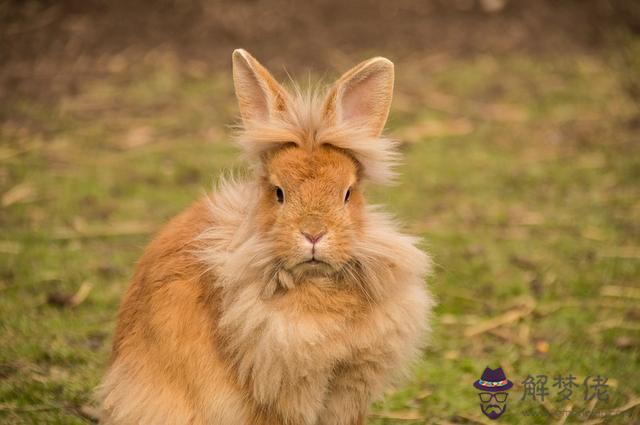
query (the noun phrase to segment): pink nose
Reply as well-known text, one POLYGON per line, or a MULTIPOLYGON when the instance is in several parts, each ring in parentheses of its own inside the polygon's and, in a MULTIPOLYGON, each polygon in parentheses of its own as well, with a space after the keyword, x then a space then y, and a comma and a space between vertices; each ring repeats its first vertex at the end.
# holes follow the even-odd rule
POLYGON ((326 233, 325 231, 319 233, 313 234, 308 233, 303 231, 302 233, 308 241, 315 245, 326 233))

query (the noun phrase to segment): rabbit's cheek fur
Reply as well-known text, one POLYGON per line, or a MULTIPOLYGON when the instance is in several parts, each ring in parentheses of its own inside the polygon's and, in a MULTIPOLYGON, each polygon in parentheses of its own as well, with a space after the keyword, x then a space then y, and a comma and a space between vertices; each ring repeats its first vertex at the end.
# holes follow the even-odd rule
POLYGON ((286 269, 292 269, 304 265, 313 260, 324 263, 334 269, 340 268, 341 264, 350 259, 349 253, 353 231, 349 229, 351 223, 351 219, 333 220, 322 220, 323 225, 326 230, 320 239, 314 243, 310 242, 302 233, 306 227, 298 220, 293 219, 291 224, 286 222, 282 223, 277 222, 272 229, 271 233, 275 240, 274 247, 283 258, 286 269))
POLYGON ((355 184, 357 171, 356 165, 351 157, 334 148, 322 147, 309 151, 294 147, 286 147, 271 155, 266 166, 270 178, 262 184, 263 195, 260 208, 265 214, 263 231, 272 239, 275 255, 279 256, 284 268, 299 275, 306 271, 315 274, 326 274, 335 273, 351 258, 350 254, 352 241, 357 235, 361 220, 363 205, 362 196, 355 192, 347 204, 344 198, 345 191, 355 184), (273 187, 281 187, 285 195, 282 203, 275 201, 273 191, 273 187), (305 235, 321 235, 312 242, 305 235))

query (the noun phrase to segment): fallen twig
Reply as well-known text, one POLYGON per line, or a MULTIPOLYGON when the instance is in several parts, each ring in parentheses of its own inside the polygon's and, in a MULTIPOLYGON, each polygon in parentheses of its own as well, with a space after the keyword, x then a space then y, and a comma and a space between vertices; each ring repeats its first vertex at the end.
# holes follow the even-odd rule
POLYGON ((544 399, 540 404, 552 418, 556 416, 557 415, 557 411, 551 404, 548 399, 544 399))
POLYGON ((77 231, 69 229, 59 229, 50 236, 51 239, 63 240, 86 239, 108 237, 130 236, 135 235, 143 235, 151 233, 157 229, 156 225, 141 223, 121 223, 116 225, 112 225, 107 227, 98 227, 88 228, 82 231, 77 231))
POLYGON ((603 419, 602 419, 596 418, 598 419, 594 419, 582 422, 581 424, 584 425, 598 425, 602 423, 603 421, 603 419))
POLYGON ((85 301, 92 289, 92 284, 87 282, 83 282, 80 287, 73 295, 61 293, 53 293, 48 296, 47 303, 62 307, 75 307, 85 301))
POLYGON ((373 413, 369 414, 369 418, 370 417, 381 419, 406 420, 407 421, 425 420, 426 418, 418 412, 410 410, 401 410, 397 411, 388 411, 373 413))
POLYGON ((618 408, 612 409, 610 412, 611 415, 618 415, 639 405, 640 405, 640 397, 634 397, 628 402, 624 405, 618 408))
POLYGON ((54 405, 44 405, 46 404, 38 405, 19 405, 8 403, 0 403, 0 411, 25 412, 49 411, 50 410, 62 410, 62 407, 54 405))
POLYGON ((71 297, 70 302, 70 306, 74 307, 82 303, 88 296, 92 288, 92 284, 87 282, 83 282, 77 292, 71 297))
POLYGON ((571 403, 561 410, 562 413, 559 419, 556 424, 557 425, 564 425, 564 424, 569 416, 570 416, 573 409, 573 404, 571 403))
POLYGON ((619 319, 610 319, 593 325, 593 326, 590 330, 592 333, 604 330, 613 329, 615 328, 632 331, 640 331, 640 324, 633 323, 629 323, 623 320, 619 319))
POLYGON ((467 421, 470 422, 481 425, 491 425, 491 423, 480 418, 475 416, 471 416, 462 414, 458 414, 456 415, 455 415, 454 419, 462 419, 467 421))
POLYGON ((521 307, 515 308, 493 318, 487 320, 474 326, 468 327, 464 333, 465 337, 472 337, 486 332, 499 327, 519 320, 522 318, 527 316, 532 313, 535 308, 535 303, 531 300, 521 307))
POLYGON ((631 298, 640 300, 640 289, 629 287, 618 286, 610 285, 606 285, 601 288, 601 295, 605 296, 627 298, 631 298))
POLYGON ((617 258, 632 259, 636 259, 640 258, 640 250, 636 247, 618 247, 620 248, 611 249, 601 252, 600 256, 607 258, 617 258))
POLYGON ((502 339, 515 345, 517 345, 523 348, 528 348, 529 344, 526 343, 519 338, 514 335, 508 333, 501 329, 495 328, 488 331, 489 333, 502 339))
POLYGON ((588 418, 591 414, 594 408, 598 401, 598 397, 594 397, 589 403, 587 406, 586 410, 586 414, 585 418, 588 418))
POLYGON ((550 315, 563 308, 583 308, 586 306, 614 309, 627 309, 632 306, 623 300, 611 299, 583 300, 570 299, 560 302, 538 306, 536 309, 536 314, 542 316, 550 315))

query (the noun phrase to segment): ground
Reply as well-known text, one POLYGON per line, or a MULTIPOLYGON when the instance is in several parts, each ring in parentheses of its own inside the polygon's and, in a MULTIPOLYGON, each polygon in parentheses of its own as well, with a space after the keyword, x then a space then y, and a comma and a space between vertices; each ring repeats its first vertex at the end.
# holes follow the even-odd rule
MULTIPOLYGON (((592 45, 586 32, 578 40, 556 33, 534 45, 509 44, 492 32, 482 46, 461 55, 464 43, 439 51, 398 50, 396 94, 387 132, 403 142, 404 161, 397 186, 366 188, 370 199, 398 215, 408 231, 421 236, 437 267, 427 283, 438 300, 430 342, 409 380, 373 407, 370 424, 485 423, 472 384, 487 366, 501 366, 514 383, 502 423, 541 424, 550 422, 627 424, 640 421, 640 131, 640 37, 622 24, 592 45), (608 378, 607 399, 584 400, 583 380, 598 375, 608 378), (523 383, 528 376, 547 375, 547 398, 533 400, 523 383), (555 377, 573 375, 579 385, 570 400, 557 401, 559 388, 553 386, 555 377)), ((142 47, 127 52, 105 49, 51 78, 51 52, 33 56, 15 51, 0 75, 0 203, 0 423, 84 423, 92 421, 92 393, 106 367, 117 308, 141 250, 163 223, 211 188, 223 171, 244 169, 231 137, 237 114, 228 64, 231 51, 212 66, 201 56, 176 51, 175 46, 160 45, 140 60, 132 59, 142 47), (48 78, 21 80, 20 68, 38 68, 48 78)), ((368 45, 351 54, 325 53, 309 78, 303 65, 291 65, 293 79, 330 81, 338 72, 377 51, 368 45)), ((278 59, 295 56, 282 53, 266 60, 282 80, 287 78, 278 59)), ((382 47, 393 59, 393 42, 382 47)))

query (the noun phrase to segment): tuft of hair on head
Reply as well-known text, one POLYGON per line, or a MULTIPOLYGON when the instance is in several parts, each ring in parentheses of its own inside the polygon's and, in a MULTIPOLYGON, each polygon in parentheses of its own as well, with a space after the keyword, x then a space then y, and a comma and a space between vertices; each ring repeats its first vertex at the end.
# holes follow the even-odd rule
POLYGON ((393 93, 394 77, 393 63, 386 58, 376 57, 363 62, 348 71, 326 90, 315 88, 303 90, 295 84, 292 91, 286 90, 256 59, 243 49, 233 51, 233 79, 242 121, 235 139, 247 155, 252 167, 259 176, 264 173, 264 158, 269 152, 287 144, 294 144, 301 148, 312 150, 322 145, 330 145, 348 152, 359 162, 365 177, 380 183, 390 183, 395 176, 393 169, 399 159, 396 142, 381 135, 388 116, 393 93))

